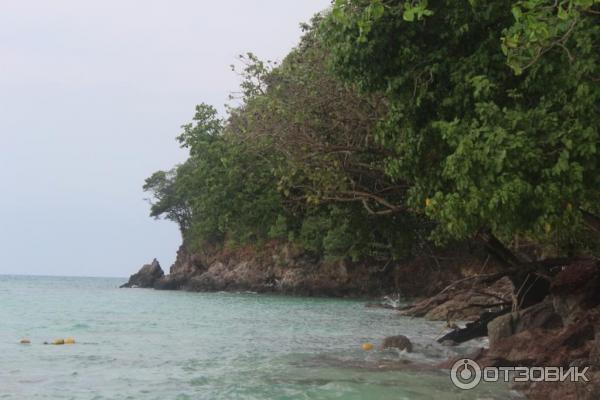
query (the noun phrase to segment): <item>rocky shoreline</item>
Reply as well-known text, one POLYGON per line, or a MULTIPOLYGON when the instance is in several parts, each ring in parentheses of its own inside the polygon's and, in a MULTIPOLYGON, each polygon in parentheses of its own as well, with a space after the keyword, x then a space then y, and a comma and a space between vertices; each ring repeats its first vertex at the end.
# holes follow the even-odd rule
MULTIPOLYGON (((176 260, 166 276, 157 260, 142 267, 123 287, 153 288, 159 290, 214 291, 252 291, 260 293, 275 293, 310 296, 375 298, 387 295, 399 295, 409 298, 431 296, 441 290, 445 284, 477 272, 481 266, 480 256, 465 254, 463 249, 445 254, 444 260, 437 261, 432 258, 422 257, 400 263, 354 262, 346 259, 324 260, 313 257, 288 244, 271 242, 259 249, 250 246, 233 249, 206 249, 191 253, 182 245, 178 251, 176 260)), ((495 270, 490 262, 487 269, 495 270)))
MULTIPOLYGON (((480 348, 469 356, 481 366, 546 367, 589 367, 588 382, 542 382, 513 385, 532 400, 576 399, 595 400, 600 398, 600 262, 587 260, 563 266, 560 271, 552 280, 550 294, 541 302, 526 308, 514 309, 491 320, 484 329, 489 339, 489 348, 480 348)), ((474 319, 475 315, 465 314, 465 305, 480 301, 480 294, 483 288, 463 286, 417 303, 399 312, 404 315, 437 319, 445 312, 458 319, 474 319)), ((487 288, 487 292, 494 288, 497 295, 501 293, 498 289, 503 288, 505 296, 511 293, 508 281, 504 278, 487 288)), ((453 359, 439 365, 440 368, 450 368, 457 360, 453 359)))
MULTIPOLYGON (((508 277, 500 277, 490 282, 476 277, 498 275, 499 266, 476 254, 465 256, 464 250, 434 260, 423 258, 392 265, 363 264, 344 261, 327 262, 313 259, 289 246, 280 246, 274 243, 258 252, 247 248, 191 254, 181 247, 176 261, 166 276, 157 260, 143 267, 122 287, 143 287, 161 290, 214 291, 237 291, 248 290, 263 293, 276 293, 319 296, 372 297, 394 294, 422 298, 409 306, 396 310, 399 315, 446 321, 451 334, 439 339, 446 345, 455 345, 454 339, 466 342, 470 337, 451 336, 465 330, 457 327, 465 321, 480 325, 467 331, 473 336, 489 336, 489 348, 481 348, 470 356, 482 366, 590 366, 588 383, 557 383, 541 382, 513 386, 531 399, 595 400, 600 398, 600 262, 585 260, 562 266, 560 272, 551 279, 550 293, 543 301, 525 308, 517 309, 512 306, 515 289, 508 277), (479 318, 486 314, 492 316, 487 320, 479 318)), ((449 360, 436 367, 449 369, 456 360, 449 360)))

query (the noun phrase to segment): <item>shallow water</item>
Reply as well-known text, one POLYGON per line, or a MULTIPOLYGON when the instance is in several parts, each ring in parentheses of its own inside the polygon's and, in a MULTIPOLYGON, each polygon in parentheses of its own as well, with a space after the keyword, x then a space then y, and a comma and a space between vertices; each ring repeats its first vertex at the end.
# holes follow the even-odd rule
POLYGON ((506 399, 512 396, 504 385, 480 384, 475 391, 462 391, 453 387, 446 371, 388 368, 401 360, 430 364, 449 355, 470 350, 464 347, 450 349, 432 343, 443 328, 442 324, 400 317, 387 310, 365 308, 361 301, 243 294, 170 292, 135 289, 117 289, 124 279, 0 276, 0 399, 301 399, 419 400, 472 399, 506 399), (413 354, 377 350, 365 353, 359 345, 367 341, 378 343, 385 335, 406 334, 416 346, 413 354), (78 344, 61 346, 43 346, 43 341, 74 336, 78 344), (32 340, 31 346, 17 344, 23 336, 32 340))

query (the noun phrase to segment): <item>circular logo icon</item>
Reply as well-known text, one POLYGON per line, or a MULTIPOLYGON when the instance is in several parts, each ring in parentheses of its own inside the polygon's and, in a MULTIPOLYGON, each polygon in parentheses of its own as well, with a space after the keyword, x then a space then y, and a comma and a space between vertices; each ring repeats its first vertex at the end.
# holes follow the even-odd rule
POLYGON ((475 388, 480 382, 482 378, 482 371, 479 365, 474 361, 470 359, 461 359, 454 363, 451 370, 451 379, 453 384, 460 389, 467 390, 475 388))

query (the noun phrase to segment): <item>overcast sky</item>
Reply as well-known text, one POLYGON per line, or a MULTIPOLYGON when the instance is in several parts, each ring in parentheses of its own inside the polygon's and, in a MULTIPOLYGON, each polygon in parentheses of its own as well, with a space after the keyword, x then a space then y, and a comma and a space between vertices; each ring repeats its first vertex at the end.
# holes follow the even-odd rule
POLYGON ((0 274, 80 275, 85 276, 127 276, 156 256, 167 271, 180 242, 177 226, 167 221, 156 221, 148 216, 149 207, 141 187, 145 178, 157 169, 168 169, 187 157, 175 141, 181 125, 190 121, 196 103, 207 102, 222 110, 229 93, 237 89, 240 80, 229 68, 238 54, 251 51, 264 59, 280 59, 296 44, 300 34, 299 24, 329 5, 329 0, 284 1, 280 0, 165 0, 161 1, 95 0, 0 0, 0 274))

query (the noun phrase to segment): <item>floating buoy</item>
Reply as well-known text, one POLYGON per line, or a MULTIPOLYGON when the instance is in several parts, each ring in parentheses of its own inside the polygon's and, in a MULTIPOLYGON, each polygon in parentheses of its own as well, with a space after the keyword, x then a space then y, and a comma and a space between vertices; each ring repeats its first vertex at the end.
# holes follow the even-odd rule
POLYGON ((361 348, 365 351, 369 351, 373 349, 374 347, 375 346, 371 343, 363 343, 361 346, 361 348))
POLYGON ((31 341, 28 339, 24 338, 22 339, 21 339, 19 343, 22 344, 31 344, 31 341))
POLYGON ((64 344, 75 344, 75 339, 71 337, 64 339, 64 344))
POLYGON ((63 339, 56 339, 50 344, 57 345, 61 345, 65 344, 65 340, 63 339))

